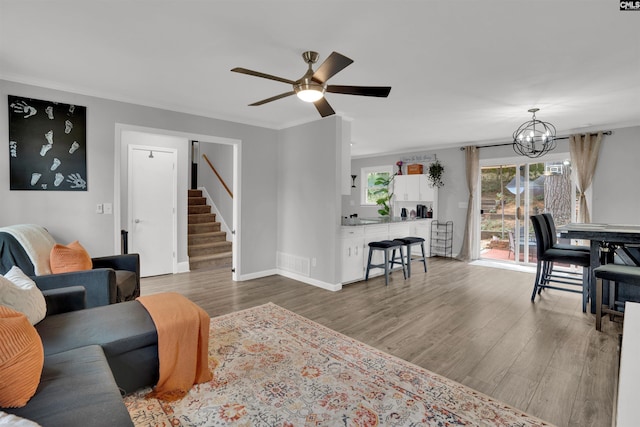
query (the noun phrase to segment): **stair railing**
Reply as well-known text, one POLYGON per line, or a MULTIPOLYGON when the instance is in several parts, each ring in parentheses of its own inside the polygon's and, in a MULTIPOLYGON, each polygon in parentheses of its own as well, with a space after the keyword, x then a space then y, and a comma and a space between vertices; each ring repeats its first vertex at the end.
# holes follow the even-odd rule
POLYGON ((208 164, 229 195, 233 200, 233 195, 231 191, 225 182, 219 174, 206 155, 207 154, 201 154, 204 159, 208 164))

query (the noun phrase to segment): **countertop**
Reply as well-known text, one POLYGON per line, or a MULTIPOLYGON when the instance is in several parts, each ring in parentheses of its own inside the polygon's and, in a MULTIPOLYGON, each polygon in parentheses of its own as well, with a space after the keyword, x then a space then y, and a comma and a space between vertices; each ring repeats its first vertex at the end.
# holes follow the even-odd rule
POLYGON ((370 225, 381 224, 398 223, 418 221, 427 220, 431 220, 434 218, 414 218, 406 217, 408 218, 396 217, 377 217, 373 218, 342 218, 342 226, 357 226, 370 225))

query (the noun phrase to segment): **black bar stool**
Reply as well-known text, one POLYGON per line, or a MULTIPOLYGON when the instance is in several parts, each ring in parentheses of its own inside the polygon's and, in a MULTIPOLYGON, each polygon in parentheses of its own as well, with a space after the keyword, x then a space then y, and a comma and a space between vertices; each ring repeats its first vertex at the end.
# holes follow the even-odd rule
POLYGON ((613 301, 615 298, 615 286, 620 282, 632 285, 640 286, 640 267, 627 265, 615 264, 605 264, 594 269, 594 274, 596 278, 596 329, 601 332, 601 322, 603 313, 612 315, 623 316, 623 312, 615 310, 613 301), (604 307, 602 302, 604 282, 611 285, 609 295, 609 304, 604 307))
POLYGON ((403 249, 403 245, 400 241, 385 240, 381 241, 369 242, 369 249, 368 262, 366 270, 365 281, 368 281, 370 268, 384 268, 385 272, 385 285, 388 285, 389 273, 394 263, 395 251, 396 250, 400 249, 402 270, 404 278, 406 279, 407 275, 405 267, 403 249), (384 251, 384 264, 371 264, 373 251, 384 251), (392 256, 390 256, 389 252, 393 252, 392 256))
MULTIPOLYGON (((406 237, 402 238, 393 239, 400 242, 406 247, 406 259, 407 277, 411 277, 411 264, 412 260, 411 253, 411 247, 415 245, 420 245, 422 252, 422 257, 416 259, 424 264, 424 271, 427 272, 427 264, 425 251, 424 244, 425 239, 418 237, 406 237)), ((395 258, 392 261, 392 265, 396 263, 395 258)))

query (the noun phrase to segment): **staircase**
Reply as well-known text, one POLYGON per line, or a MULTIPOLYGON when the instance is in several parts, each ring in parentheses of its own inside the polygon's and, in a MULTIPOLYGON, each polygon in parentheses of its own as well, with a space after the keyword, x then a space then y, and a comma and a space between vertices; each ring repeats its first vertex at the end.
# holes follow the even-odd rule
POLYGON ((202 194, 202 190, 188 190, 188 251, 190 270, 210 268, 232 268, 232 242, 226 241, 226 232, 220 230, 220 223, 216 221, 216 214, 210 212, 212 207, 206 204, 206 199, 202 194))

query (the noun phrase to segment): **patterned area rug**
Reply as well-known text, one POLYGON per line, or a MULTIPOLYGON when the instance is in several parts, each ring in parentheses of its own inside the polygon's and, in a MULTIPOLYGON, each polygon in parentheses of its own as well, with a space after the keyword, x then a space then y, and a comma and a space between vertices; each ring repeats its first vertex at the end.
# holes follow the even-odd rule
POLYGON ((211 319, 209 356, 215 377, 211 382, 195 386, 183 400, 169 403, 145 398, 150 389, 141 390, 125 398, 125 403, 136 426, 375 426, 551 426, 544 422, 462 385, 370 347, 275 305, 271 303, 211 319))

